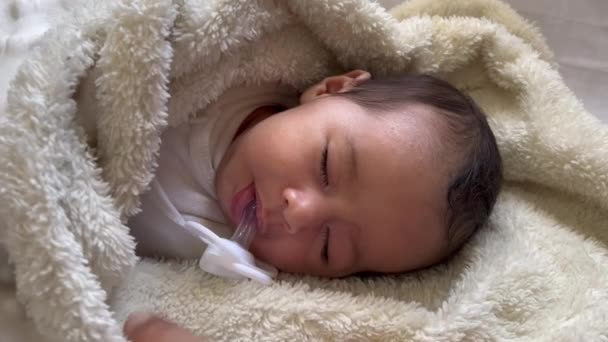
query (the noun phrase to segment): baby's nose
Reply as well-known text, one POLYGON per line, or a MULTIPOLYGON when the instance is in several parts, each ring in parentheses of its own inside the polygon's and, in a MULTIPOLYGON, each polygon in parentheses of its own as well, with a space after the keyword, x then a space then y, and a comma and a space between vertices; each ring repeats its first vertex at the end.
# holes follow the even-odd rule
POLYGON ((319 203, 319 199, 315 198, 314 194, 304 191, 291 188, 287 188, 283 191, 284 205, 283 215, 286 222, 286 231, 291 234, 295 234, 301 231, 312 227, 319 226, 320 216, 319 203))

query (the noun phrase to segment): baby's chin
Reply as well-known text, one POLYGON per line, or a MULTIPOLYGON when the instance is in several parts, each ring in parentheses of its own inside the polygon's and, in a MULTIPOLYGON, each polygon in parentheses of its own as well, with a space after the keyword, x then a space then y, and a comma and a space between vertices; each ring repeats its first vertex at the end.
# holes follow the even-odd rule
POLYGON ((270 262, 269 258, 266 256, 258 241, 258 239, 254 237, 253 242, 252 240, 251 244, 248 249, 251 254, 257 259, 263 262, 270 264, 275 267, 278 267, 274 263, 270 262))

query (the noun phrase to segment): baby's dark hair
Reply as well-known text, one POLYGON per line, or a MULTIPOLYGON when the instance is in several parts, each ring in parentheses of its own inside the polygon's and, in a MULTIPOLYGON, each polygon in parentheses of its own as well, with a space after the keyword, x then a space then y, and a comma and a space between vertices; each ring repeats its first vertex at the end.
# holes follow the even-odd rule
POLYGON ((450 133, 448 137, 442 137, 442 143, 459 157, 455 172, 452 173, 446 196, 448 209, 447 226, 447 236, 448 240, 446 256, 450 255, 458 249, 478 230, 486 223, 498 196, 502 179, 502 163, 494 135, 483 112, 471 98, 447 82, 428 75, 406 75, 400 77, 368 80, 351 90, 337 95, 352 101, 370 112, 401 112, 409 104, 421 104, 429 106, 442 117, 450 133))

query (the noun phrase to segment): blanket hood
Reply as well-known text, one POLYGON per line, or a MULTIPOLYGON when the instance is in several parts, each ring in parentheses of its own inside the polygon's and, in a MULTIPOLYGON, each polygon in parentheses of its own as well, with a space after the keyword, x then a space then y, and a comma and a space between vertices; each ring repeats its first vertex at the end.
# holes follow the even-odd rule
POLYGON ((608 314, 601 304, 608 300, 608 231, 608 128, 587 112, 563 82, 540 35, 507 6, 494 0, 444 2, 413 0, 388 13, 376 4, 363 0, 273 1, 121 0, 102 2, 89 1, 52 30, 16 74, 8 94, 6 115, 0 116, 0 218, 0 235, 14 265, 19 297, 43 334, 66 341, 124 341, 118 323, 144 296, 157 309, 167 308, 171 317, 218 339, 243 338, 257 327, 271 339, 302 337, 431 340, 461 336, 472 339, 562 336, 604 338, 608 314), (503 156, 507 186, 485 233, 480 234, 450 263, 422 273, 366 282, 356 280, 330 281, 285 276, 271 291, 245 287, 200 275, 191 267, 181 273, 169 264, 142 264, 135 268, 134 243, 124 222, 139 209, 138 197, 152 179, 162 130, 196 115, 230 86, 277 80, 301 89, 332 73, 355 68, 367 69, 375 76, 409 73, 428 73, 447 80, 471 95, 487 113, 503 156), (222 292, 224 297, 204 292, 210 304, 187 308, 201 315, 214 313, 214 305, 241 308, 242 314, 225 312, 201 324, 174 304, 184 299, 173 296, 173 304, 154 297, 194 282, 222 292), (92 84, 96 100, 97 147, 92 151, 75 117, 83 104, 72 100, 79 85, 92 84), (257 301, 226 295, 232 289, 260 296, 257 301), (252 323, 240 327, 226 320, 230 314, 252 323), (107 306, 109 292, 120 283, 111 309, 107 306), (294 300, 277 309, 278 294, 294 300), (536 326, 555 328, 544 336, 534 332, 536 326), (244 318, 249 309, 261 310, 262 316, 244 318), (211 323, 225 324, 228 330, 214 329, 211 323), (163 285, 145 279, 151 273, 163 285))

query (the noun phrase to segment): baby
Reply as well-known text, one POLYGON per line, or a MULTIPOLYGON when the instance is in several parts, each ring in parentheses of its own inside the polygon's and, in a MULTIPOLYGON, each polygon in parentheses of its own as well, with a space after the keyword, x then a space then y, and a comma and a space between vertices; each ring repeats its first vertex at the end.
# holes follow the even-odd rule
POLYGON ((256 258, 287 272, 336 277, 362 272, 395 273, 427 267, 443 260, 454 252, 487 221, 499 191, 501 182, 501 160, 494 136, 482 112, 472 100, 444 81, 425 75, 411 75, 387 79, 372 79, 367 71, 356 70, 327 78, 299 95, 288 87, 270 84, 230 89, 193 122, 168 129, 163 133, 157 171, 150 190, 142 195, 142 211, 128 221, 138 244, 138 254, 185 258, 199 258, 205 247, 171 219, 171 215, 181 215, 211 228, 219 235, 229 237, 240 220, 247 205, 255 201, 257 232, 249 249, 256 258))

